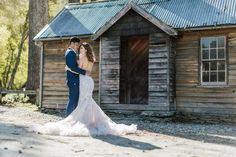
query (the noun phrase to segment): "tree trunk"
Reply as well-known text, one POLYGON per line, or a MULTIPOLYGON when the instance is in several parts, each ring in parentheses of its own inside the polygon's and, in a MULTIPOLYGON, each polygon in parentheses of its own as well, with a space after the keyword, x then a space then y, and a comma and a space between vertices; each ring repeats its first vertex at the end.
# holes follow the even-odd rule
POLYGON ((36 90, 39 86, 40 74, 39 76, 40 70, 40 47, 36 46, 33 41, 33 37, 47 24, 48 20, 48 0, 29 0, 29 47, 28 66, 28 73, 26 89, 36 90))
POLYGON ((10 89, 8 88, 12 88, 14 81, 18 66, 19 66, 20 61, 21 57, 20 59, 23 49, 23 47, 24 43, 28 36, 28 14, 29 16, 28 12, 25 19, 25 22, 23 26, 22 25, 21 39, 18 47, 18 51, 15 64, 13 70, 11 74, 10 80, 7 88, 10 89))
POLYGON ((14 58, 14 49, 13 49, 11 44, 9 45, 10 49, 9 54, 7 58, 7 65, 5 67, 3 74, 3 80, 2 84, 3 82, 3 87, 6 88, 7 88, 7 86, 9 75, 11 71, 11 68, 13 64, 14 58))

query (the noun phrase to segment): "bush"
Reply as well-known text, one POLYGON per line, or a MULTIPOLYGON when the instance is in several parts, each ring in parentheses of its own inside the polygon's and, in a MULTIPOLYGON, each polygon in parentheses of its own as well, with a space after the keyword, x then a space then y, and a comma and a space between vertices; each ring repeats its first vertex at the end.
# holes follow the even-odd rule
POLYGON ((29 97, 23 94, 16 94, 12 93, 14 94, 9 94, 5 95, 2 99, 2 102, 6 104, 12 104, 16 102, 25 103, 29 101, 29 97))

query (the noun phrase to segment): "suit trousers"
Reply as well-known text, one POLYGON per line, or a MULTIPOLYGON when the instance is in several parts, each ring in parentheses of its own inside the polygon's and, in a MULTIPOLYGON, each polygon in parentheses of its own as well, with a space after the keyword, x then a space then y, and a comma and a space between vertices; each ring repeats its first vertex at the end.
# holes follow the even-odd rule
POLYGON ((69 88, 69 100, 67 104, 66 112, 66 116, 67 116, 74 111, 78 104, 79 96, 79 83, 69 83, 67 84, 69 88))

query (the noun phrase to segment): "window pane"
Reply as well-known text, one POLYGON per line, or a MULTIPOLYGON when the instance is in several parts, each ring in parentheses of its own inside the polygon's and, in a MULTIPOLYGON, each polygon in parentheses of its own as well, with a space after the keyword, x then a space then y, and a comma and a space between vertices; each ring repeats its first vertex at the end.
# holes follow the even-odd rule
POLYGON ((209 72, 203 72, 203 80, 202 78, 203 82, 209 82, 209 72))
POLYGON ((208 37, 210 38, 205 37, 207 38, 202 38, 201 43, 202 53, 201 51, 202 61, 202 81, 206 83, 209 82, 216 83, 217 85, 217 82, 221 82, 221 83, 226 81, 226 69, 227 64, 225 58, 226 60, 226 45, 225 38, 223 37, 214 37, 216 38, 208 37))
POLYGON ((216 59, 216 49, 211 49, 210 52, 210 59, 216 59))
POLYGON ((203 62, 203 71, 209 71, 209 62, 203 62))
POLYGON ((223 61, 218 61, 218 70, 225 70, 225 62, 223 61))
POLYGON ((222 37, 220 38, 218 38, 218 47, 224 47, 224 38, 222 37))
POLYGON ((210 42, 210 48, 216 48, 217 39, 211 39, 210 42))
POLYGON ((217 61, 212 61, 210 65, 211 65, 211 71, 216 71, 217 69, 217 61))
POLYGON ((209 48, 209 39, 207 38, 203 38, 202 41, 202 48, 209 48))
POLYGON ((218 81, 221 82, 225 82, 225 72, 219 72, 218 75, 218 81))
POLYGON ((218 59, 224 59, 224 49, 218 49, 218 59))
POLYGON ((203 58, 204 59, 209 59, 209 50, 203 50, 203 56, 202 54, 203 58))
POLYGON ((211 72, 210 75, 210 82, 217 82, 217 73, 215 72, 211 72))

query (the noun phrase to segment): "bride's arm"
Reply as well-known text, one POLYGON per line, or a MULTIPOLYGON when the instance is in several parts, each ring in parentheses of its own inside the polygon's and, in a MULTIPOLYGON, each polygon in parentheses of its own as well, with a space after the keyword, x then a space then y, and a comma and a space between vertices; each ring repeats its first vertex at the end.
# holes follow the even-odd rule
MULTIPOLYGON (((80 74, 76 72, 71 70, 66 64, 65 69, 65 71, 69 71, 76 74, 80 74)), ((77 64, 80 65, 77 67, 81 67, 80 64, 82 64, 78 61, 80 60, 77 60, 77 64)))
POLYGON ((65 71, 69 71, 76 74, 80 74, 76 72, 71 70, 66 64, 65 69, 65 71))

